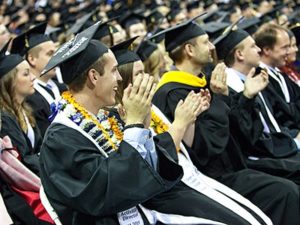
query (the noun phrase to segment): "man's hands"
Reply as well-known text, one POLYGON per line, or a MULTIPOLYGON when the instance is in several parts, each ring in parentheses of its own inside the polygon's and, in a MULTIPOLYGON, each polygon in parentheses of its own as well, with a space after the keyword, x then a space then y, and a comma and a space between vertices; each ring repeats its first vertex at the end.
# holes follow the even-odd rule
POLYGON ((215 68, 212 73, 210 83, 210 88, 212 92, 216 94, 220 94, 228 96, 229 93, 227 83, 227 75, 225 69, 226 71, 226 65, 223 63, 219 63, 215 68))
POLYGON ((124 91, 124 95, 122 100, 125 112, 124 114, 126 125, 140 123, 144 123, 146 117, 149 113, 151 106, 151 102, 156 89, 156 85, 154 82, 154 77, 147 74, 143 75, 138 75, 133 84, 134 85, 130 84, 124 91))
POLYGON ((268 85, 269 81, 268 73, 266 71, 262 70, 261 71, 258 75, 255 76, 255 68, 252 68, 246 78, 244 85, 244 93, 243 91, 244 96, 250 99, 254 97, 268 85))

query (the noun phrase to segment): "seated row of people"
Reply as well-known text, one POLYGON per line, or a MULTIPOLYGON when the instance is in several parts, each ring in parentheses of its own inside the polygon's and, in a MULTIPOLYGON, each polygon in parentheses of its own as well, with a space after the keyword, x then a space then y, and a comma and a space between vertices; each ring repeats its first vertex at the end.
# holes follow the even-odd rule
MULTIPOLYGON (((296 224, 300 223, 299 208, 299 184, 297 179, 298 157, 296 136, 276 130, 289 140, 289 146, 272 137, 271 123, 265 122, 270 116, 264 103, 271 97, 262 98, 262 104, 255 104, 268 84, 268 74, 263 71, 255 77, 252 68, 260 62, 259 49, 252 38, 245 31, 231 29, 223 34, 215 43, 218 52, 228 51, 227 57, 233 55, 232 64, 224 63, 233 69, 227 70, 225 64, 217 65, 208 83, 206 76, 200 72, 212 61, 211 51, 215 48, 204 31, 193 19, 164 31, 166 48, 174 62, 174 70, 166 73, 156 87, 153 77, 144 73, 143 65, 138 55, 127 49, 133 40, 126 41, 110 49, 92 38, 101 24, 93 25, 59 48, 41 73, 46 74, 60 65, 62 77, 69 90, 62 94, 62 98, 54 108, 53 121, 45 134, 42 146, 35 121, 24 100, 26 96, 34 94, 34 79, 43 80, 45 75, 35 79, 31 72, 32 63, 28 64, 19 54, 5 55, 6 47, 1 50, 1 110, 4 116, 1 136, 9 134, 18 150, 25 165, 40 175, 45 192, 63 224, 127 224, 132 221, 141 224, 229 224, 296 224), (227 84, 227 73, 235 70, 246 76, 244 87, 233 94, 234 90, 229 91, 227 84), (8 97, 3 90, 12 91, 8 97), (149 125, 154 130, 152 135, 149 129, 149 125), (151 112, 151 101, 154 105, 151 112)), ((297 111, 297 104, 284 104, 291 119, 297 111)), ((288 123, 290 127, 298 125, 296 119, 288 123)), ((46 105, 49 110, 54 100, 46 105)), ((44 91, 36 91, 45 97, 44 91)))

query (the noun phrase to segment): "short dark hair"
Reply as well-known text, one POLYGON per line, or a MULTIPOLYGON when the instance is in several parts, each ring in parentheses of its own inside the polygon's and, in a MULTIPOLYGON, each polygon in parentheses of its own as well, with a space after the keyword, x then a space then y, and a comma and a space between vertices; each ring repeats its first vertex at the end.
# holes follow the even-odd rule
POLYGON ((267 24, 262 25, 259 29, 254 35, 254 38, 257 46, 263 50, 264 48, 268 47, 272 49, 274 49, 273 48, 277 41, 277 35, 279 31, 283 31, 287 32, 288 31, 284 28, 276 24, 267 23, 267 24))
POLYGON ((101 77, 104 73, 105 72, 104 67, 107 61, 107 58, 105 53, 103 56, 102 56, 95 62, 90 66, 82 73, 78 76, 68 85, 69 89, 75 92, 78 92, 82 90, 86 82, 88 73, 91 69, 95 69, 99 73, 101 77))
POLYGON ((169 51, 169 56, 173 61, 175 63, 181 63, 183 60, 184 55, 184 51, 185 45, 190 44, 194 46, 196 45, 196 39, 197 37, 194 38, 189 40, 180 45, 170 52, 169 51))

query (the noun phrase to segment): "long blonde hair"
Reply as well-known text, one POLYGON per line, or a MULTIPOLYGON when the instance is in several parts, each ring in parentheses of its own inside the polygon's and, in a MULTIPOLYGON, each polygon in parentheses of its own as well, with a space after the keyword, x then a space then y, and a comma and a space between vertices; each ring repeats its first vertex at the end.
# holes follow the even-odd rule
POLYGON ((23 113, 23 111, 28 118, 28 119, 32 127, 35 127, 36 123, 34 118, 32 114, 32 110, 27 103, 26 104, 24 100, 20 105, 16 99, 16 89, 15 91, 16 82, 15 82, 18 70, 17 68, 14 68, 0 79, 0 109, 9 113, 15 116, 20 126, 24 132, 27 132, 27 126, 23 113))

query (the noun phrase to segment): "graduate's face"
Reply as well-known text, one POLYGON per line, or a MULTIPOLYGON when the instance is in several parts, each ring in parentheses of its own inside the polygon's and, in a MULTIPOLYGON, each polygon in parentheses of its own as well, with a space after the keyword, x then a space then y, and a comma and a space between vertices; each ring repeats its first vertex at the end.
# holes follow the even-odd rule
POLYGON ((213 60, 212 53, 215 48, 213 44, 209 41, 209 38, 207 34, 203 35, 202 35, 196 38, 196 44, 192 47, 194 47, 194 55, 192 60, 197 64, 204 65, 205 65, 214 61, 213 60))
MULTIPOLYGON (((39 47, 38 53, 33 55, 31 58, 32 58, 32 61, 29 62, 34 66, 34 68, 39 74, 43 70, 48 63, 51 58, 56 50, 56 47, 53 41, 47 41, 37 46, 38 49, 39 47)), ((50 71, 46 74, 49 75, 51 77, 55 76, 55 71, 54 69, 50 71)))
POLYGON ((280 67, 285 66, 289 51, 290 45, 290 40, 288 35, 287 32, 280 30, 278 30, 277 33, 277 40, 273 48, 269 51, 268 56, 270 60, 271 65, 276 67, 280 67))
POLYGON ((290 63, 296 61, 296 57, 298 50, 297 44, 296 42, 296 38, 294 37, 291 38, 291 43, 289 52, 287 61, 290 63))
POLYGON ((139 74, 143 75, 145 74, 144 71, 144 66, 141 60, 134 62, 133 64, 132 79, 133 83, 134 81, 138 75, 141 75, 139 74))
POLYGON ((15 79, 15 94, 18 101, 20 101, 21 104, 25 97, 26 97, 33 94, 35 90, 33 86, 34 83, 32 82, 35 80, 35 76, 31 73, 30 72, 30 68, 28 62, 24 60, 24 61, 17 66, 17 73, 15 79))
POLYGON ((97 99, 102 107, 115 105, 115 96, 117 91, 118 85, 118 81, 122 81, 122 79, 117 68, 118 64, 116 59, 113 53, 109 50, 109 52, 105 54, 106 59, 106 63, 104 67, 104 74, 101 75, 96 85, 96 95, 97 99))
POLYGON ((142 23, 136 23, 138 24, 134 24, 130 26, 128 32, 129 30, 129 38, 132 38, 136 36, 139 36, 134 42, 135 45, 138 45, 146 34, 147 33, 145 27, 146 26, 142 23))
POLYGON ((254 40, 250 35, 249 37, 245 38, 241 43, 241 49, 236 51, 240 51, 240 54, 236 53, 241 57, 242 57, 242 61, 250 67, 256 67, 259 65, 260 59, 261 58, 260 55, 261 50, 256 44, 254 40))

